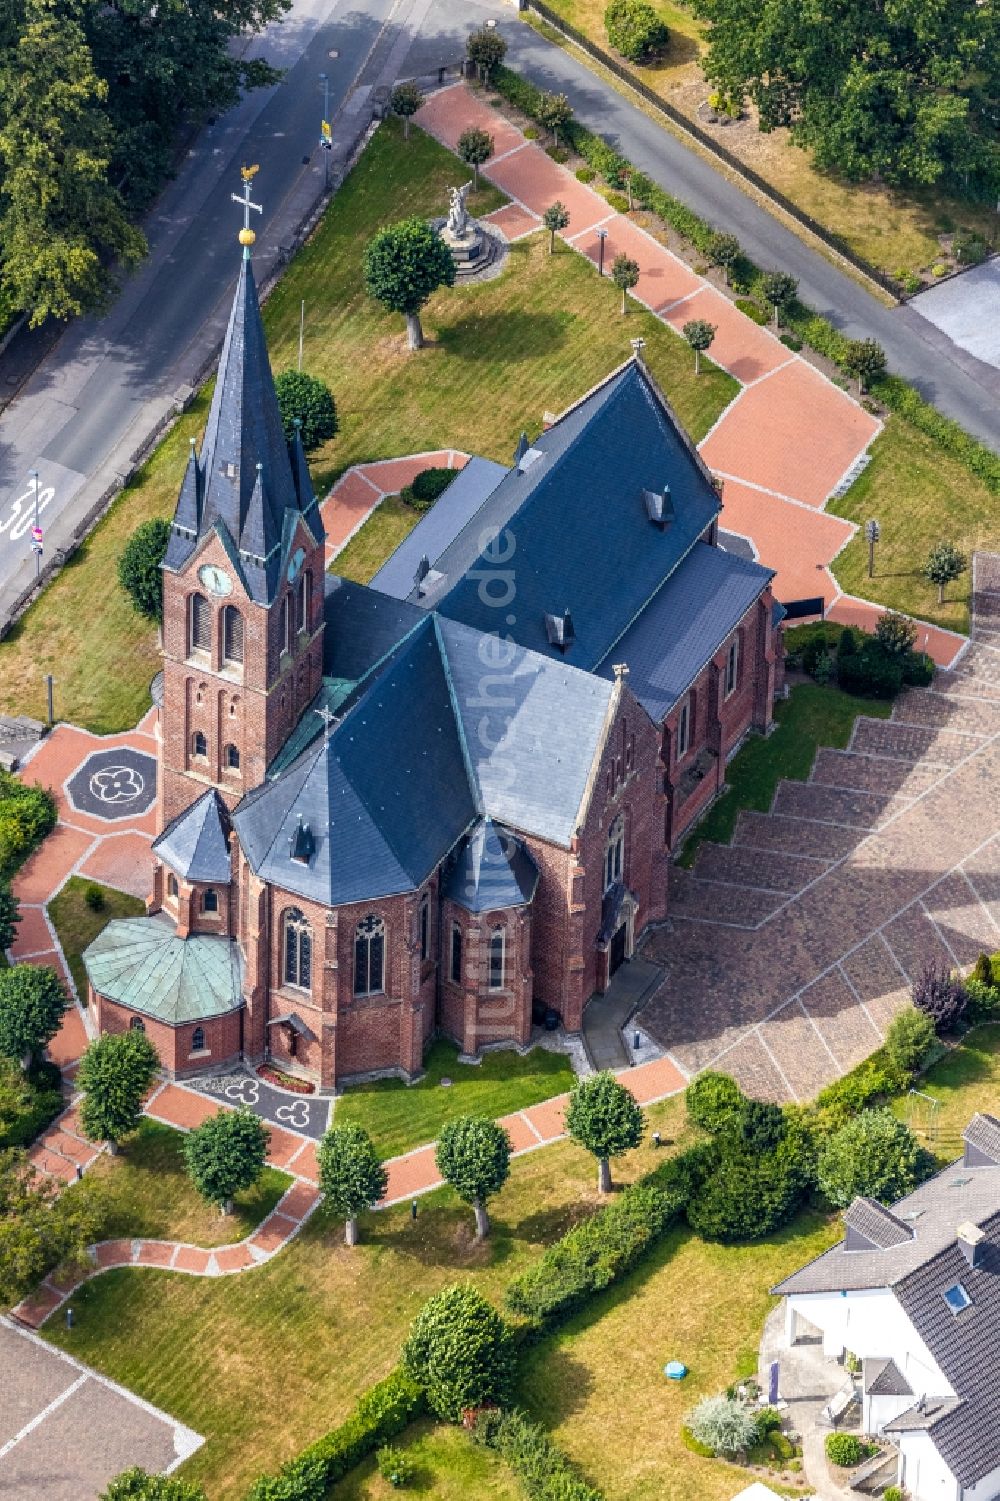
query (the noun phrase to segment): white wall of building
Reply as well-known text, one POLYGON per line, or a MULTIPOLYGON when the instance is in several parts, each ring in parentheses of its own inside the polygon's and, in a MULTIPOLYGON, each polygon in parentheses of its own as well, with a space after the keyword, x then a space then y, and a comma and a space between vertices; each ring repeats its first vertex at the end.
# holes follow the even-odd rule
POLYGON ((864 1397, 862 1427, 866 1433, 881 1433, 886 1424, 914 1405, 914 1396, 877 1395, 864 1397))
POLYGON ((847 1349, 862 1358, 892 1358, 917 1397, 923 1395, 946 1396, 955 1395, 930 1352, 892 1292, 886 1288, 835 1293, 794 1294, 787 1297, 786 1336, 794 1340, 796 1315, 822 1331, 824 1354, 839 1360, 847 1349))
POLYGON ((925 1433, 896 1434, 902 1459, 900 1483, 915 1501, 958 1501, 960 1489, 953 1474, 945 1463, 929 1435, 925 1433))
POLYGON ((1000 1467, 981 1479, 974 1487, 965 1489, 961 1494, 964 1501, 995 1501, 995 1498, 1000 1497, 1000 1467))

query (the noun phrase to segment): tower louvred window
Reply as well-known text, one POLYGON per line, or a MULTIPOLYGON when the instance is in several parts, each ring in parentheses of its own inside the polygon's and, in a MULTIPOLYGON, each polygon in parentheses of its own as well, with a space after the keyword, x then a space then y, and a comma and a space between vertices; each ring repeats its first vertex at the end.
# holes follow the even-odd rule
POLYGON ((228 662, 237 663, 242 663, 244 659, 244 622, 241 612, 233 606, 228 606, 225 611, 224 618, 224 657, 228 662))
POLYGON ((210 652, 212 631, 212 612, 208 600, 202 594, 195 594, 192 599, 191 612, 191 649, 210 652))

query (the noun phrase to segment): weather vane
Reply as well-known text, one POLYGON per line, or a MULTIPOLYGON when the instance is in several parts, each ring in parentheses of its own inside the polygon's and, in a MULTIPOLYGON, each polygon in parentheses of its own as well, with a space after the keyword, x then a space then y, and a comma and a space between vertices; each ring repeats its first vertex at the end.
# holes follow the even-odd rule
POLYGON ((243 195, 231 194, 232 200, 244 208, 244 225, 239 235, 239 241, 244 247, 244 253, 247 257, 256 237, 255 233, 250 227, 250 209, 262 214, 262 205, 253 202, 251 195, 251 184, 259 169, 259 164, 240 167, 244 185, 243 195))

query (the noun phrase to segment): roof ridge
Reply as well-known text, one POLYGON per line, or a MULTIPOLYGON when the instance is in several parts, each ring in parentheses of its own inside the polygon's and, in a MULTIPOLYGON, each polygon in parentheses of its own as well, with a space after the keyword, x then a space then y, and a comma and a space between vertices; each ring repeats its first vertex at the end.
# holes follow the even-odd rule
POLYGON ((486 816, 480 781, 468 745, 463 719, 460 711, 449 658, 439 616, 436 610, 430 613, 435 636, 442 662, 442 667, 463 760, 470 783, 477 819, 483 820, 486 816))

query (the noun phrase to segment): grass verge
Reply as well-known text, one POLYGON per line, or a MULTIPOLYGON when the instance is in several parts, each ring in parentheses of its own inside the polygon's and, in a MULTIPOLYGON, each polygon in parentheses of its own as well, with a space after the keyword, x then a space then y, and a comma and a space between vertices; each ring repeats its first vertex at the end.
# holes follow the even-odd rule
POLYGON ((357 1123, 370 1133, 382 1157, 396 1156, 436 1138, 445 1122, 469 1113, 494 1118, 514 1112, 569 1090, 575 1078, 567 1057, 538 1047, 523 1056, 512 1049, 485 1053, 479 1065, 459 1064, 457 1047, 441 1039, 430 1046, 425 1059, 423 1076, 414 1086, 397 1079, 387 1079, 347 1088, 335 1107, 336 1124, 357 1123))
POLYGON ((112 919, 144 915, 146 908, 143 900, 74 875, 48 904, 48 912, 62 947, 79 995, 85 999, 87 994, 87 978, 82 956, 85 950, 112 919), (101 891, 104 905, 97 912, 87 905, 86 894, 91 887, 101 891))
POLYGON ((769 737, 754 737, 748 740, 727 768, 727 793, 711 809, 686 841, 678 863, 690 868, 701 842, 729 843, 741 809, 769 811, 780 779, 806 780, 820 746, 845 748, 859 713, 887 719, 891 712, 891 703, 851 696, 835 687, 803 682, 792 688, 788 698, 775 705, 776 728, 769 737))
MULTIPOLYGON (((412 1494, 438 1501, 467 1501, 471 1498, 487 1498, 491 1501, 522 1501, 523 1493, 501 1460, 487 1449, 478 1446, 460 1429, 424 1420, 413 1425, 393 1442, 393 1447, 404 1450, 415 1466, 414 1480, 406 1487, 412 1494)), ((378 1473, 375 1458, 371 1457, 334 1489, 335 1501, 385 1501, 398 1494, 378 1473)))

